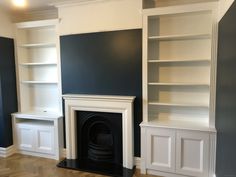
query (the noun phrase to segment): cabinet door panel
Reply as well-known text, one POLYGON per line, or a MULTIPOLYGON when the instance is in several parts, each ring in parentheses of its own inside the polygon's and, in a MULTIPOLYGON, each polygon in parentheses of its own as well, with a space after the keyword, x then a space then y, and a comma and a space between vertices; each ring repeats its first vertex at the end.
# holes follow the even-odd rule
POLYGON ((208 176, 209 150, 209 135, 210 134, 201 132, 183 131, 178 131, 177 133, 177 137, 176 158, 176 172, 180 174, 186 175, 197 176, 201 177, 204 176, 208 176))
POLYGON ((33 151, 34 149, 34 132, 31 126, 26 126, 18 125, 17 128, 17 143, 18 147, 20 150, 24 150, 33 151))
POLYGON ((147 132, 147 167, 151 169, 169 172, 175 172, 175 132, 174 130, 156 129, 148 129, 147 132))
POLYGON ((36 142, 36 150, 37 152, 53 154, 54 152, 54 128, 50 127, 38 127, 36 131, 37 131, 36 134, 37 141, 36 142))

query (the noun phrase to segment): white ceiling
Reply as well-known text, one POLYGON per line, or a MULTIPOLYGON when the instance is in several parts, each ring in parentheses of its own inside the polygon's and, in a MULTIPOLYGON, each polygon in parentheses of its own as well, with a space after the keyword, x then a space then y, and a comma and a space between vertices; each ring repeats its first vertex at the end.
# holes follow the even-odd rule
POLYGON ((27 2, 27 7, 23 8, 17 8, 13 6, 12 1, 13 0, 0 0, 0 10, 2 10, 6 11, 10 14, 12 22, 17 22, 34 20, 38 20, 54 18, 58 18, 58 13, 57 8, 53 5, 58 5, 78 3, 85 3, 95 1, 107 1, 105 0, 26 0, 27 2))
POLYGON ((65 2, 69 0, 26 0, 27 2, 27 7, 23 9, 17 8, 12 5, 12 0, 0 0, 0 6, 1 8, 6 10, 9 11, 20 11, 22 10, 27 11, 44 9, 48 9, 52 7, 51 5, 52 3, 65 2))

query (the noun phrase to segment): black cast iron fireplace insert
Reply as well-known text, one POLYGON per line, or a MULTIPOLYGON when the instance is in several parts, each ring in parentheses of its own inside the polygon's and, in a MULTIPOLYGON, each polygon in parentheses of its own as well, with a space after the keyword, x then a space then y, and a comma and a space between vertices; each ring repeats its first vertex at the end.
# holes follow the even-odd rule
POLYGON ((92 111, 77 111, 77 149, 78 159, 74 160, 66 159, 59 163, 58 167, 66 168, 85 171, 90 172, 98 173, 111 176, 122 176, 131 177, 133 174, 133 170, 123 168, 123 164, 122 125, 122 114, 116 113, 90 112, 92 111))
POLYGON ((95 122, 91 124, 88 130, 88 141, 87 150, 88 154, 87 158, 94 161, 100 162, 107 161, 109 162, 113 160, 114 154, 113 150, 114 148, 113 132, 112 131, 109 127, 112 127, 106 124, 108 123, 105 121, 95 121, 95 122))

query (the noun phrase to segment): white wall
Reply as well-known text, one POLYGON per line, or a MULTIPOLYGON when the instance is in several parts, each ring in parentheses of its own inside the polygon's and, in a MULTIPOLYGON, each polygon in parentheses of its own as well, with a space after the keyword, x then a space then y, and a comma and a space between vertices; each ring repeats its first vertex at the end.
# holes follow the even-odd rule
POLYGON ((104 31, 110 31, 127 29, 142 28, 142 15, 141 11, 142 7, 142 0, 107 0, 105 1, 98 1, 90 3, 82 4, 78 4, 75 6, 65 6, 59 7, 59 18, 61 18, 61 21, 59 29, 60 31, 60 35, 72 34, 83 33, 95 32, 104 31))
POLYGON ((13 25, 11 21, 10 15, 4 11, 5 10, 0 9, 0 21, 1 25, 0 30, 0 36, 4 37, 13 38, 13 25))
POLYGON ((222 20, 221 19, 230 7, 234 1, 235 0, 219 0, 219 14, 218 21, 222 20))

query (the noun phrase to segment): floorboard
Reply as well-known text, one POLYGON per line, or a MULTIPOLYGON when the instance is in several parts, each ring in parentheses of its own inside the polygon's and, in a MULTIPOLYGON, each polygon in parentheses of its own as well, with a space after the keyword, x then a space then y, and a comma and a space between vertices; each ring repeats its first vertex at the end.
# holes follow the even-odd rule
MULTIPOLYGON (((17 154, 16 154, 6 158, 0 158, 0 177, 106 177, 106 176, 90 173, 84 172, 65 169, 60 168, 56 167, 57 161, 49 159, 42 158, 23 155, 17 154)), ((133 177, 154 177, 150 175, 141 175, 138 169, 133 177)))

